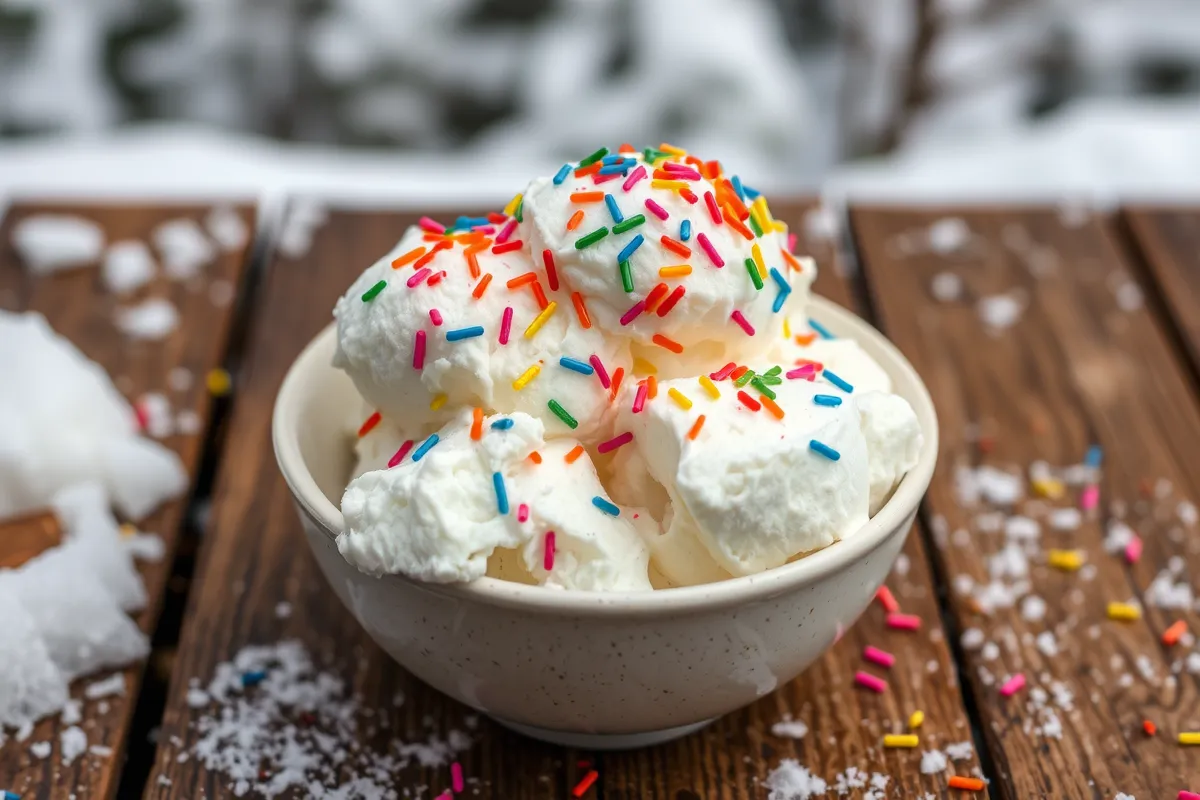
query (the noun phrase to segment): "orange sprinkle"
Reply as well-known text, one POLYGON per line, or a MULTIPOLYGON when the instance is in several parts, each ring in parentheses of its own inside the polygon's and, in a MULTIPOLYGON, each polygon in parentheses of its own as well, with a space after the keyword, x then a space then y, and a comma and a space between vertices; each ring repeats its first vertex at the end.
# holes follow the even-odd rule
POLYGON ((492 273, 486 273, 482 277, 472 293, 474 298, 481 299, 492 279, 492 273))
POLYGON ((475 279, 479 278, 481 271, 477 261, 476 254, 473 252, 467 251, 465 254, 466 259, 470 272, 472 278, 475 279))
POLYGON ((357 434, 360 438, 365 436, 378 425, 381 420, 381 413, 376 411, 367 418, 361 426, 357 434))
POLYGON ((598 772, 594 769, 590 769, 572 790, 572 795, 576 798, 581 798, 598 778, 598 772))
POLYGON ((397 269, 419 258, 426 253, 426 249, 424 246, 419 246, 413 249, 393 260, 391 265, 393 269, 397 269))
POLYGON ((431 232, 425 232, 423 235, 423 241, 430 242, 436 241, 440 241, 445 238, 445 235, 431 232))
POLYGON ((569 232, 575 230, 581 223, 584 217, 584 212, 583 209, 576 211, 568 221, 566 228, 569 232))
POLYGON ((792 254, 781 248, 781 253, 785 261, 796 271, 802 271, 802 265, 792 254))
POLYGON ((1155 736, 1157 729, 1155 723, 1148 719, 1143 721, 1142 726, 1143 730, 1147 736, 1155 736))
POLYGON ((471 439, 477 441, 481 439, 482 433, 483 412, 482 408, 477 407, 473 409, 473 420, 470 432, 471 439))
POLYGON ((698 200, 697 195, 689 189, 686 188, 679 191, 679 195, 684 199, 691 204, 695 204, 698 200))
POLYGON ((507 281, 506 286, 510 289, 514 289, 537 280, 537 274, 534 272, 528 272, 507 281))
POLYGON ((810 345, 816 339, 816 334, 812 332, 804 334, 795 334, 795 341, 802 346, 810 345))
POLYGON ((652 342, 668 350, 677 354, 683 351, 683 346, 677 342, 661 334, 653 334, 652 342))
POLYGON ((704 414, 700 414, 689 431, 687 438, 690 440, 695 440, 703 426, 706 418, 704 414))
POLYGON ((729 376, 730 380, 735 381, 742 377, 748 370, 748 367, 744 366, 738 366, 729 376))
POLYGON ((602 202, 604 197, 604 192, 600 191, 584 191, 580 192, 575 192, 570 195, 570 200, 574 203, 580 203, 578 204, 589 203, 602 202))
POLYGON ((529 456, 528 455, 529 460, 535 464, 542 464, 542 458, 539 452, 535 450, 531 452, 529 456))
POLYGON ((587 166, 588 167, 579 168, 574 171, 574 176, 578 178, 598 173, 603 164, 599 160, 587 166))
POLYGON ((983 781, 979 779, 959 776, 952 776, 949 780, 949 788, 959 789, 963 789, 971 791, 980 791, 984 789, 985 785, 983 781))
POLYGON ((1170 646, 1176 645, 1187 630, 1187 621, 1180 619, 1167 628, 1162 635, 1162 644, 1170 646))
POLYGON ((619 146, 618 151, 620 153, 631 153, 636 152, 635 148, 630 143, 624 143, 619 146))
POLYGON ((618 367, 613 373, 611 377, 610 402, 615 399, 619 392, 620 386, 625 373, 623 367, 618 367))
POLYGON ((692 252, 690 248, 684 244, 664 234, 660 240, 663 246, 667 249, 685 258, 689 258, 692 252))
POLYGON ((733 216, 727 214, 725 221, 747 240, 753 241, 755 237, 751 230, 733 216))
POLYGON ((569 464, 573 463, 584 453, 584 447, 581 445, 577 445, 565 455, 565 461, 569 464))
POLYGON ((535 299, 540 309, 545 310, 548 305, 548 300, 543 290, 539 281, 535 279, 531 286, 535 299))
POLYGON ((664 283, 659 283, 649 292, 645 299, 645 313, 651 313, 668 293, 671 287, 664 283))
POLYGON ((418 271, 428 265, 436 256, 438 252, 438 248, 435 246, 434 248, 416 260, 413 264, 413 269, 418 271))
POLYGON ((745 220, 750 216, 750 212, 737 195, 732 189, 732 185, 727 182, 722 182, 722 187, 729 189, 723 198, 723 202, 729 206, 734 213, 732 214, 739 220, 745 220))
POLYGON ((761 402, 776 419, 781 420, 784 418, 784 411, 769 397, 765 395, 761 395, 759 399, 761 402))
POLYGON ((572 300, 581 325, 585 330, 591 327, 590 317, 585 306, 584 301, 579 292, 572 292, 572 300))
POLYGON ((653 400, 657 394, 657 380, 654 375, 650 375, 646 378, 647 392, 647 399, 653 400))
MULTIPOLYGON (((721 166, 719 160, 711 160, 706 162, 703 162, 701 172, 708 178, 712 180, 718 177, 721 173, 721 166)), ((692 158, 690 155, 689 160, 692 158)))
POLYGON ((679 277, 684 277, 692 273, 692 267, 687 264, 678 265, 667 266, 659 268, 659 276, 664 278, 679 277))

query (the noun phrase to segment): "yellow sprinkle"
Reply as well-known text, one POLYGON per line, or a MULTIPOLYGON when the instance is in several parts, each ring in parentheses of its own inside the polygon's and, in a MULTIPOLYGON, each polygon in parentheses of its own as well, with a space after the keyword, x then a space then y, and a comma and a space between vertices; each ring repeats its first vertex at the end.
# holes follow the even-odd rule
POLYGON ((651 188, 656 189, 681 190, 687 188, 687 182, 676 180, 654 179, 651 182, 651 188))
POLYGON ((119 527, 120 535, 125 538, 129 538, 137 533, 137 528, 133 525, 129 523, 122 523, 119 527))
POLYGON ((554 312, 557 306, 556 301, 551 301, 547 306, 530 324, 526 329, 524 333, 524 338, 532 338, 541 328, 554 312))
POLYGON ((232 386, 232 380, 230 374, 226 370, 219 368, 208 371, 206 378, 206 384, 208 392, 215 397, 220 397, 228 394, 232 386))
POLYGON ((1110 619, 1125 621, 1135 621, 1141 618, 1141 612, 1138 606, 1129 603, 1109 602, 1107 608, 1107 614, 1110 619))
POLYGON ((658 149, 659 151, 672 154, 678 156, 687 156, 687 151, 677 146, 671 145, 667 143, 661 143, 658 149))
POLYGON ((1066 550, 1050 549, 1047 554, 1048 564, 1052 567, 1065 571, 1076 571, 1084 564, 1084 554, 1078 550, 1066 550))
POLYGON ((922 710, 918 710, 913 712, 908 721, 908 727, 915 730, 921 726, 925 716, 922 710))
POLYGON ((658 371, 657 366, 641 357, 635 357, 633 361, 633 369, 636 374, 656 375, 658 371))
POLYGON ((447 394, 442 393, 435 396, 429 406, 431 410, 439 410, 444 405, 447 400, 447 394))
POLYGON ((667 266, 659 269, 659 277, 680 277, 689 275, 692 271, 691 265, 682 264, 680 265, 667 266))
POLYGON ((692 407, 693 403, 690 399, 677 389, 673 387, 668 390, 668 395, 684 410, 688 410, 692 407))
POLYGON ((787 232, 787 224, 779 220, 772 220, 770 224, 772 229, 779 232, 787 232))
POLYGON ((752 247, 752 254, 753 260, 757 268, 760 278, 765 278, 767 273, 759 244, 755 242, 752 247))
POLYGON ((1032 487, 1036 495, 1050 499, 1061 499, 1065 494, 1065 486, 1061 480, 1049 478, 1043 478, 1032 481, 1032 487))
POLYGON ((751 203, 750 208, 751 213, 764 231, 771 229, 773 220, 772 220, 765 196, 761 195, 751 203))
POLYGON ((517 193, 504 209, 503 212, 505 216, 513 216, 523 197, 522 193, 517 193))
POLYGON ((783 336, 786 340, 791 338, 791 331, 790 324, 789 320, 785 317, 783 321, 783 336))
POLYGON ((883 742, 885 747, 890 748, 914 748, 919 746, 919 737, 914 734, 893 734, 891 735, 885 735, 883 742))
POLYGON ((1178 736, 1178 742, 1182 745, 1200 745, 1200 732, 1181 732, 1178 736))
POLYGON ((541 367, 540 363, 531 366, 516 379, 512 385, 515 391, 520 391, 539 374, 541 367))
POLYGON ((713 399, 720 399, 720 392, 711 379, 706 375, 701 375, 698 379, 700 384, 708 395, 713 399))

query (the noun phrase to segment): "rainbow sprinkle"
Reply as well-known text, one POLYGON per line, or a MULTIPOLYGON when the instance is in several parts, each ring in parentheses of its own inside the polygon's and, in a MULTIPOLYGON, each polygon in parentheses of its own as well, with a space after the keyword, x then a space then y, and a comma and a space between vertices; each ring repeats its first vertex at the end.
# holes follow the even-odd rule
POLYGON ((575 249, 580 250, 584 249, 596 243, 605 238, 609 233, 609 229, 605 226, 583 236, 575 242, 575 249))
POLYGON ((592 354, 589 358, 589 362, 593 368, 603 388, 608 389, 611 384, 611 380, 598 355, 592 354))
POLYGON ((540 363, 532 365, 523 372, 512 384, 514 390, 520 391, 539 374, 541 367, 540 363))
POLYGON ((666 221, 669 217, 668 212, 658 203, 651 199, 647 198, 644 203, 645 207, 653 214, 661 220, 666 221))
POLYGON ((412 455, 412 462, 418 462, 439 442, 439 437, 436 433, 430 435, 417 449, 412 455))
POLYGON ((560 403, 554 399, 550 399, 547 404, 550 410, 566 425, 572 429, 576 429, 579 423, 570 413, 566 411, 560 403))
POLYGON ((813 400, 816 405, 832 407, 840 406, 842 402, 842 398, 835 396, 819 394, 814 395, 813 400))
POLYGON ((779 313, 793 289, 777 268, 772 267, 769 271, 770 275, 779 288, 779 292, 774 301, 772 307, 773 313, 779 313))
POLYGON ((360 427, 357 433, 358 438, 364 437, 380 423, 382 417, 380 411, 374 411, 364 422, 360 427))
POLYGON ((724 266, 725 262, 707 236, 702 232, 697 235, 697 243, 705 252, 714 266, 719 268, 724 266))
POLYGON ((420 330, 415 333, 413 364, 414 369, 423 369, 426 350, 426 331, 420 330))
POLYGON ((755 330, 749 321, 744 316, 740 310, 735 309, 731 314, 731 319, 749 336, 755 336, 755 330))
POLYGON ((1026 684, 1026 678, 1022 673, 1018 673, 1007 680, 1000 688, 1000 694, 1005 697, 1009 697, 1024 688, 1026 684))
POLYGON ((634 437, 633 432, 625 432, 619 435, 597 445, 597 451, 602 454, 615 450, 632 441, 634 437))
POLYGON ((450 342, 455 342, 471 338, 482 336, 484 332, 483 326, 478 325, 447 331, 446 334, 446 340, 450 342))
POLYGON ((679 239, 685 242, 689 240, 691 235, 691 221, 686 219, 681 222, 679 239))
POLYGON ((860 671, 855 673, 854 679, 855 683, 877 693, 882 693, 886 691, 887 687, 887 683, 882 679, 864 672, 860 671))
POLYGON ((836 338, 830 331, 821 324, 815 320, 810 318, 808 321, 809 327, 824 339, 831 340, 836 338))
POLYGON ((594 367, 590 364, 565 356, 561 356, 559 362, 560 366, 584 375, 592 375, 594 372, 594 367))
POLYGON ((510 306, 505 308, 502 314, 502 318, 498 340, 500 345, 507 345, 510 337, 513 314, 513 308, 510 306))
POLYGON ((833 448, 813 438, 809 444, 809 449, 833 461, 838 461, 840 458, 840 453, 833 448))
POLYGON ((624 221, 624 217, 620 210, 615 198, 610 194, 604 194, 604 201, 610 214, 614 223, 620 223, 624 221))
POLYGON ((495 420, 490 424, 490 428, 496 430, 508 430, 514 427, 514 420, 508 417, 495 420))
POLYGON ((617 257, 617 262, 623 262, 628 261, 637 250, 644 242, 644 236, 641 234, 637 234, 622 248, 617 257))
POLYGON ((555 549, 555 531, 548 531, 545 536, 543 567, 547 572, 552 571, 554 565, 555 549))
POLYGON ((606 499, 599 496, 594 496, 592 500, 592 504, 603 512, 611 516, 615 517, 620 515, 620 508, 606 499))
POLYGON ((680 408, 686 411, 691 409, 693 405, 693 401, 676 388, 672 387, 669 388, 667 393, 669 397, 671 397, 680 408))
POLYGON ((498 512, 501 516, 509 514, 509 502, 503 476, 500 472, 493 472, 493 483, 496 496, 498 512))
POLYGON ((556 301, 551 301, 531 323, 526 329, 524 333, 525 338, 530 339, 538 332, 552 315, 557 307, 556 301))
POLYGON ((871 646, 864 647, 863 658, 866 660, 886 668, 891 668, 895 663, 895 656, 887 652, 871 646))
POLYGON ((752 258, 745 258, 744 263, 752 282, 756 290, 761 290, 764 285, 762 278, 759 276, 757 268, 752 258))
POLYGON ((612 233, 617 234, 626 232, 645 223, 647 218, 642 214, 637 214, 620 222, 612 227, 612 233))
POLYGON ((386 288, 387 284, 386 280, 380 280, 365 292, 361 298, 364 303, 369 302, 377 296, 386 288))
POLYGON ((389 460, 387 463, 388 468, 393 468, 401 462, 414 445, 414 440, 406 440, 389 460))
POLYGON ((518 522, 523 523, 527 521, 529 517, 529 505, 522 503, 518 505, 517 516, 518 522))
POLYGON ((847 393, 852 393, 854 390, 853 386, 834 373, 826 369, 822 373, 824 378, 843 391, 847 393))

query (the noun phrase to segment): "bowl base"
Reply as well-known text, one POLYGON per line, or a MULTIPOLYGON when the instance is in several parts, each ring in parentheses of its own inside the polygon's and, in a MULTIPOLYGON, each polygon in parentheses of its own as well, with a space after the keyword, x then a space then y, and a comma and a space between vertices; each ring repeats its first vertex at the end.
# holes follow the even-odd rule
POLYGON ((642 748, 667 742, 690 734, 699 730, 715 721, 716 717, 691 724, 670 728, 639 733, 619 734, 592 734, 554 730, 521 724, 492 716, 497 723, 513 731, 532 738, 559 745, 587 750, 618 750, 642 748))

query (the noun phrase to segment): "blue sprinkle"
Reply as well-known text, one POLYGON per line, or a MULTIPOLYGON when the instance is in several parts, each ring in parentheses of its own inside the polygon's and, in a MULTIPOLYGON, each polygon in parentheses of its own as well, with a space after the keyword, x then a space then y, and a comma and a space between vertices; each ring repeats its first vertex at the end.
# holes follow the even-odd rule
POLYGON ((824 339, 829 339, 831 340, 836 338, 830 331, 821 324, 815 320, 810 318, 808 321, 809 327, 820 335, 824 339))
POLYGON ((560 366, 577 372, 584 375, 590 375, 594 374, 594 369, 592 365, 569 357, 564 356, 560 358, 560 366))
POLYGON ((459 216, 454 223, 454 228, 461 228, 465 229, 477 226, 486 226, 491 224, 490 220, 486 217, 475 217, 459 216))
POLYGON ((490 428, 498 430, 506 430, 511 429, 514 425, 514 421, 510 418, 502 418, 492 422, 490 428))
POLYGON ((618 263, 628 260, 633 254, 644 242, 644 238, 642 234, 637 234, 620 252, 617 258, 618 263))
POLYGON ((241 677, 241 682, 243 687, 249 687, 257 685, 263 681, 266 676, 266 672, 262 670, 244 672, 241 677))
POLYGON ((597 174, 603 175, 616 174, 625 174, 629 169, 629 164, 625 163, 619 164, 612 164, 601 167, 597 174))
POLYGON ((616 201, 612 194, 606 194, 604 195, 605 203, 614 222, 618 223, 622 222, 624 218, 616 201))
POLYGON ((745 201, 746 197, 746 193, 739 177, 735 175, 731 177, 732 186, 740 200, 745 201))
POLYGON ((1102 448, 1098 445, 1093 445, 1088 448, 1083 464, 1091 468, 1099 468, 1102 462, 1103 453, 1102 448))
POLYGON ((772 311, 777 314, 782 308, 788 296, 791 292, 792 288, 777 268, 771 267, 770 274, 777 284, 780 290, 773 303, 772 311))
POLYGON ((594 496, 592 500, 593 505, 605 513, 615 517, 620 515, 620 511, 619 507, 607 500, 598 496, 594 496))
POLYGON ((840 453, 831 447, 817 440, 813 439, 809 444, 810 449, 831 460, 836 461, 840 459, 840 453))
POLYGON ((821 373, 825 379, 842 390, 848 393, 853 393, 853 386, 837 375, 825 368, 821 373))
POLYGON ((818 394, 813 397, 814 404, 833 407, 839 406, 843 403, 840 397, 822 394, 818 394))
POLYGON ((611 154, 604 156, 601 160, 602 165, 608 165, 620 162, 624 160, 624 156, 620 154, 611 154))
POLYGON ((685 219, 681 222, 680 231, 680 241, 688 241, 691 236, 691 223, 689 219, 685 219))
POLYGON ((432 435, 415 450, 412 455, 412 462, 418 462, 439 442, 439 437, 436 433, 432 435))
POLYGON ((758 191, 747 185, 743 184, 742 187, 745 194, 746 198, 753 200, 760 196, 761 192, 758 191))
POLYGON ((446 331, 446 340, 450 342, 454 342, 465 339, 481 336, 484 332, 483 326, 473 326, 452 330, 446 331))
POLYGON ((21 800, 21 795, 11 791, 4 791, 3 800, 21 800))
POLYGON ((498 513, 506 516, 509 512, 509 503, 503 477, 500 472, 493 472, 493 480, 497 501, 498 513))
POLYGON ((556 185, 561 185, 573 169, 570 164, 564 164, 555 175, 552 182, 556 185))

